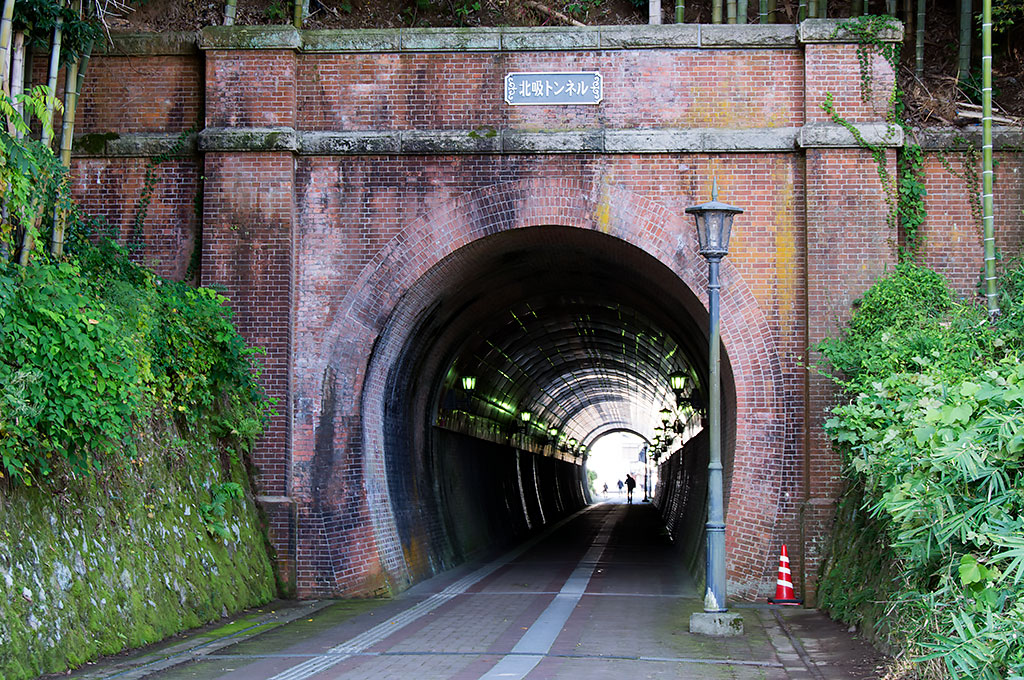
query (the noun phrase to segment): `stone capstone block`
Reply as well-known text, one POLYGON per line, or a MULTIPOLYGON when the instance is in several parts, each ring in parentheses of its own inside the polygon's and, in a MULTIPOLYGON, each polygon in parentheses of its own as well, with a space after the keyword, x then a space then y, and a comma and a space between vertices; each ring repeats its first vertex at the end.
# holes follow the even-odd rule
POLYGON ((707 48, 764 48, 796 47, 797 43, 797 33, 795 25, 783 24, 738 24, 734 25, 718 24, 705 24, 700 26, 700 46, 707 48))
MULTIPOLYGON (((972 145, 976 149, 982 148, 982 131, 979 125, 971 128, 917 128, 913 130, 912 137, 922 148, 932 151, 955 150, 965 150, 972 145)), ((994 126, 992 130, 992 140, 994 150, 1016 150, 1024 147, 1024 131, 1014 127, 994 126)))
MULTIPOLYGON (((850 23, 851 19, 807 19, 799 24, 798 38, 799 42, 804 44, 817 43, 858 43, 862 40, 857 33, 846 28, 844 24, 850 23)), ((904 28, 902 23, 893 19, 889 28, 880 32, 878 38, 885 42, 901 42, 903 38, 904 28)))
POLYGON ((401 50, 402 41, 402 29, 364 29, 342 30, 311 30, 302 32, 302 48, 303 52, 320 53, 375 52, 388 52, 401 50))
POLYGON ((604 149, 604 137, 602 133, 597 131, 528 132, 509 130, 501 133, 502 151, 509 153, 577 153, 600 152, 604 149))
POLYGON ((367 132, 300 132, 300 147, 303 154, 312 155, 366 155, 395 154, 400 153, 402 147, 401 132, 367 132))
POLYGON ((112 33, 110 42, 105 41, 97 41, 93 49, 93 55, 130 56, 174 56, 191 55, 198 52, 199 32, 167 32, 165 33, 112 33))
POLYGON ((551 27, 514 27, 503 29, 501 39, 501 49, 513 51, 554 50, 570 50, 595 49, 600 47, 600 27, 571 28, 551 27))
MULTIPOLYGON (((798 143, 801 148, 858 148, 862 145, 851 131, 845 126, 833 123, 809 123, 800 129, 798 143)), ((899 126, 882 123, 861 123, 852 125, 858 132, 865 142, 872 145, 897 148, 903 145, 903 130, 899 126)))
POLYGON ((300 148, 298 135, 294 129, 287 127, 273 127, 271 128, 208 128, 202 131, 199 136, 199 146, 201 151, 296 151, 300 148))
POLYGON ((255 50, 278 49, 300 49, 302 42, 299 31, 292 26, 210 26, 202 29, 200 39, 200 48, 204 50, 255 50))
POLYGON ((412 51, 454 51, 458 52, 473 51, 500 51, 501 45, 502 29, 486 28, 454 28, 404 29, 401 34, 401 46, 403 50, 412 51))
POLYGON ((677 47, 699 47, 699 24, 668 24, 659 25, 603 26, 600 30, 600 47, 611 49, 662 48, 677 47))

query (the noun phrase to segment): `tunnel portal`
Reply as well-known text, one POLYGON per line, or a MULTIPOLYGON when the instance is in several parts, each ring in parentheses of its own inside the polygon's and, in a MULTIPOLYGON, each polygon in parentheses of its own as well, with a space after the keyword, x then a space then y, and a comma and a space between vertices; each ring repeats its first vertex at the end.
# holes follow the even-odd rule
MULTIPOLYGON (((488 549, 523 538, 584 506, 589 499, 583 467, 591 443, 608 432, 625 430, 651 441, 667 407, 678 415, 678 431, 669 454, 678 451, 702 429, 701 404, 706 404, 707 314, 697 298, 673 272, 646 253, 621 240, 599 232, 553 226, 538 226, 490 235, 454 252, 422 275, 396 308, 375 351, 371 372, 384 375, 383 400, 363 405, 364 417, 374 420, 374 409, 380 407, 388 497, 409 578, 415 581, 488 549), (674 372, 690 377, 679 405, 667 379, 674 372)), ((671 526, 701 527, 705 511, 702 490, 665 509, 679 515, 697 515, 697 521, 670 519, 671 526)))

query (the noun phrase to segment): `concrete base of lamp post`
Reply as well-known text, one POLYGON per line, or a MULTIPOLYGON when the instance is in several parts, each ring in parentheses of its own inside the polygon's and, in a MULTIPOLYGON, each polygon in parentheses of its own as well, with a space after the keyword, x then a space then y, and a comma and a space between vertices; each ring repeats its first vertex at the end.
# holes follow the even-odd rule
POLYGON ((744 632, 743 618, 740 614, 729 612, 712 613, 706 612, 696 612, 691 614, 689 628, 690 633, 711 636, 722 637, 741 636, 744 632))

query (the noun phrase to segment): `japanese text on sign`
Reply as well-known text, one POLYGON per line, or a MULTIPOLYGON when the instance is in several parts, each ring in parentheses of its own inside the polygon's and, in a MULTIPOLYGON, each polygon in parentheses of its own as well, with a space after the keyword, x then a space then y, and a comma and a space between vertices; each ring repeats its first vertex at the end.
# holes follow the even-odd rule
POLYGON ((597 72, 518 72, 505 75, 505 101, 511 105, 536 105, 599 104, 603 97, 602 75, 597 72))

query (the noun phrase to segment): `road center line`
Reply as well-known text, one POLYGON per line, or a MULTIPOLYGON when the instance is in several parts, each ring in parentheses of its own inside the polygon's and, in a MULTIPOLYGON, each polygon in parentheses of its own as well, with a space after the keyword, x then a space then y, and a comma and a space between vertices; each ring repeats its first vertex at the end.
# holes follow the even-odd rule
POLYGON ((571 615, 586 589, 598 562, 609 542, 613 526, 621 514, 613 511, 604 521, 593 542, 551 603, 508 654, 482 676, 481 680, 509 679, 516 680, 523 678, 547 655, 566 622, 571 615))

